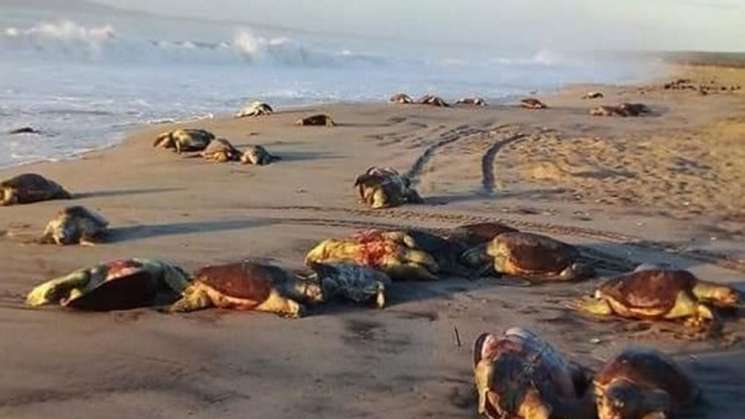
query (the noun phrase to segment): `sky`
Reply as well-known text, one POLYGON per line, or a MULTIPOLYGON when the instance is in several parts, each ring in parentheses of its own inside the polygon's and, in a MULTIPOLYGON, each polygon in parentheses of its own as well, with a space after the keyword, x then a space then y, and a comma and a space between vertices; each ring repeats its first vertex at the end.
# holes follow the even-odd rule
POLYGON ((101 3, 162 14, 237 20, 310 30, 441 42, 466 43, 557 48, 572 50, 603 49, 639 49, 745 51, 745 0, 226 0, 93 0, 101 3))

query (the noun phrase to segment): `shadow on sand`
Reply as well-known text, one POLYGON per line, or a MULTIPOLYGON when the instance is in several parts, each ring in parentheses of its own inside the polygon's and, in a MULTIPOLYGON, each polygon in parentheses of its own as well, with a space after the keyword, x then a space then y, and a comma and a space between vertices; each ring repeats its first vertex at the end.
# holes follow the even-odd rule
POLYGON ((78 199, 81 198, 104 197, 149 194, 179 191, 183 190, 185 188, 152 188, 150 189, 131 189, 109 190, 105 190, 89 192, 77 193, 73 194, 74 198, 78 199))
POLYGON ((198 233, 207 233, 232 230, 239 230, 269 225, 274 223, 269 220, 261 220, 251 219, 247 220, 212 221, 173 223, 149 225, 138 225, 127 227, 114 228, 109 232, 108 242, 113 243, 145 239, 157 237, 179 235, 198 233))

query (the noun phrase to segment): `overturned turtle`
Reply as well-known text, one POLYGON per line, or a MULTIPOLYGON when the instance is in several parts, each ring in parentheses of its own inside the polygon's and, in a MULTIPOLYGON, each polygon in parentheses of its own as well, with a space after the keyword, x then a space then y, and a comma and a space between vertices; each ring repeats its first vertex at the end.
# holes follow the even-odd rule
POLYGON ((41 201, 61 199, 72 199, 71 194, 65 190, 62 186, 51 180, 47 179, 40 175, 28 172, 0 182, 0 206, 7 206, 11 205, 32 203, 41 201))
POLYGON ((627 349, 609 361, 596 375, 594 381, 595 395, 599 419, 651 419, 676 417, 684 409, 694 404, 700 396, 700 390, 673 360, 655 350, 638 348, 639 349, 627 349))
POLYGON ((424 202, 417 192, 411 185, 410 178, 400 175, 394 168, 387 168, 371 167, 363 174, 356 178, 354 185, 357 189, 361 201, 370 207, 376 209, 398 206, 407 203, 411 203, 415 204, 424 202))
POLYGON ((103 240, 108 232, 108 228, 109 222, 102 216, 82 206, 71 206, 58 211, 54 218, 48 223, 40 240, 41 243, 63 245, 79 244, 86 245, 91 245, 103 240))
POLYGON ((604 98, 604 94, 602 92, 598 91, 592 91, 585 94, 581 97, 581 99, 588 100, 604 98))
POLYGON ((656 320, 685 320, 688 325, 698 327, 710 322, 716 322, 716 316, 711 307, 732 308, 739 303, 739 295, 737 291, 727 286, 699 279, 690 272, 683 270, 650 267, 610 278, 599 287, 592 298, 585 298, 578 302, 577 309, 597 315, 606 316, 614 315, 626 318, 656 320))
POLYGON ((329 115, 325 114, 318 114, 302 118, 296 121, 296 125, 303 126, 320 126, 333 127, 337 125, 335 121, 329 115))
POLYGON ((433 256, 422 250, 415 247, 415 240, 403 232, 383 232, 375 230, 370 230, 346 239, 328 239, 321 242, 308 252, 305 259, 306 265, 310 266, 314 263, 349 263, 373 268, 386 273, 390 278, 400 280, 435 280, 439 271, 439 265, 433 256))
POLYGON ((648 114, 652 112, 650 108, 644 104, 638 103, 624 103, 617 106, 600 106, 590 110, 590 114, 594 116, 607 116, 630 117, 635 117, 648 114))
POLYGON ((579 262, 580 252, 573 246, 543 235, 521 232, 507 232, 498 235, 488 244, 478 246, 465 252, 462 257, 469 266, 482 266, 482 272, 486 272, 492 267, 497 273, 539 281, 569 281, 583 279, 594 275, 594 270, 588 265, 579 262))
POLYGON ((432 95, 425 95, 419 99, 416 103, 418 104, 439 107, 451 107, 445 100, 440 97, 432 95))
POLYGON ((215 135, 208 131, 201 129, 179 129, 159 134, 152 146, 167 149, 174 149, 178 153, 189 151, 201 151, 205 149, 211 141, 215 139, 215 135))
POLYGON ((56 303, 76 309, 101 311, 130 309, 150 305, 157 301, 158 295, 180 293, 189 283, 189 276, 177 266, 162 261, 142 259, 126 259, 113 261, 78 270, 64 276, 46 282, 34 288, 26 297, 26 304, 34 307, 56 303))
POLYGON ((310 262, 309 266, 314 272, 312 278, 320 284, 325 302, 336 298, 348 300, 360 304, 374 303, 379 308, 383 308, 386 303, 386 287, 390 285, 391 279, 384 273, 366 266, 347 263, 322 263, 310 262))
POLYGON ((415 102, 414 101, 411 96, 408 95, 403 93, 398 93, 400 94, 393 95, 389 100, 389 102, 397 104, 412 104, 415 102))
POLYGON ((452 241, 456 241, 461 243, 469 248, 485 244, 492 241, 495 237, 501 234, 511 232, 517 232, 518 230, 498 222, 486 222, 480 223, 462 225, 455 228, 448 234, 448 238, 452 241))
POLYGON ((478 412, 491 419, 515 418, 526 419, 546 419, 557 418, 590 419, 595 417, 591 392, 587 391, 588 380, 580 367, 567 361, 562 354, 549 344, 530 331, 520 328, 511 328, 500 336, 487 333, 480 335, 474 343, 473 356, 473 369, 478 398, 478 412))
POLYGON ((462 105, 482 107, 487 105, 486 101, 482 98, 478 97, 465 97, 467 98, 462 98, 457 101, 456 100, 456 105, 462 105))
POLYGON ((525 98, 520 101, 520 105, 521 107, 533 110, 544 109, 548 108, 548 106, 543 102, 536 98, 525 98))
POLYGON ((251 117, 256 117, 260 116, 269 115, 274 112, 273 108, 269 105, 263 102, 255 101, 241 109, 235 116, 236 118, 251 117))
POLYGON ((209 145, 201 152, 201 156, 207 160, 222 163, 232 161, 237 161, 241 159, 242 153, 237 149, 227 140, 223 138, 220 138, 210 141, 209 145))
POLYGON ((209 266, 202 268, 195 273, 193 282, 183 290, 182 298, 174 303, 170 310, 174 312, 188 312, 213 307, 250 311, 258 311, 274 313, 284 317, 300 318, 305 312, 304 303, 317 303, 323 301, 323 292, 318 282, 302 278, 279 267, 251 262, 242 262, 216 266, 209 266))
POLYGON ((281 160, 281 158, 273 155, 268 152, 263 146, 259 145, 249 145, 246 149, 242 155, 240 159, 243 164, 258 165, 267 165, 275 161, 281 160))

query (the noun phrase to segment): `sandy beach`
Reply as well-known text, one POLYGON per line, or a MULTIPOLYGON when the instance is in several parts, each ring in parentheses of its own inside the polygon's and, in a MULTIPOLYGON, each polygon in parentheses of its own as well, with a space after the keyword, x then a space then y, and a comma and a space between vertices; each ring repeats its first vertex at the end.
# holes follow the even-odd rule
POLYGON ((497 221, 579 245, 605 276, 632 269, 639 263, 672 263, 703 278, 745 288, 745 90, 721 91, 720 86, 745 85, 744 69, 678 66, 669 78, 642 86, 571 86, 551 96, 540 96, 551 108, 533 112, 511 104, 447 108, 386 104, 339 104, 282 110, 268 117, 236 119, 225 117, 178 125, 206 129, 240 147, 260 143, 283 160, 265 167, 213 163, 151 147, 155 136, 175 125, 149 126, 131 134, 123 144, 69 161, 33 164, 0 171, 0 179, 27 172, 39 173, 67 187, 76 199, 0 208, 0 418, 357 418, 477 418, 471 368, 471 344, 478 334, 519 325, 534 330, 576 361, 594 369, 628 345, 652 346, 674 355, 703 388, 706 400, 690 417, 735 418, 745 409, 745 319, 726 317, 721 336, 702 340, 680 339, 678 326, 617 320, 597 321, 566 308, 572 300, 592 292, 601 280, 527 287, 502 285, 504 281, 445 278, 437 282, 393 284, 389 306, 379 311, 340 303, 313 309, 305 319, 289 320, 265 314, 209 310, 175 316, 150 309, 87 314, 58 308, 28 309, 23 297, 35 284, 84 266, 116 258, 144 257, 168 260, 190 270, 209 264, 253 259, 301 270, 305 254, 316 242, 367 228, 421 227, 437 231, 472 222, 497 221), (56 247, 30 243, 59 208, 78 204, 101 212, 112 224, 111 242, 93 247, 56 247), (359 203, 352 185, 356 176, 371 166, 392 166, 411 177, 426 203, 382 210, 368 210, 359 203), (654 112, 639 118, 592 117, 590 107, 642 101, 654 112), (663 84, 681 76, 718 88, 711 93, 665 89, 663 84), (294 126, 295 119, 318 112, 330 113, 339 125, 335 128, 294 126), (584 100, 579 97, 591 89, 604 92, 603 99, 584 100))

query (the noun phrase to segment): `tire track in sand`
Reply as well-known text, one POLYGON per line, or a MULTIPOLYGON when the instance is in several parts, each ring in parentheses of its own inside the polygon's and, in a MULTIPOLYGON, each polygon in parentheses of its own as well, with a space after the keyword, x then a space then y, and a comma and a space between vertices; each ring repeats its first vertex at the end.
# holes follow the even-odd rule
MULTIPOLYGON (((635 236, 610 231, 581 227, 497 217, 458 213, 443 213, 394 209, 376 210, 361 208, 354 209, 338 207, 304 206, 258 206, 254 207, 241 207, 245 210, 269 211, 273 210, 284 211, 305 211, 326 214, 330 219, 315 218, 305 219, 306 223, 319 223, 323 225, 386 227, 392 226, 405 227, 417 227, 414 222, 442 222, 456 225, 469 223, 500 222, 524 230, 601 240, 642 250, 664 252, 677 256, 722 267, 734 271, 745 273, 745 260, 734 259, 724 254, 702 250, 689 250, 671 243, 649 241, 635 236), (344 222, 334 217, 330 213, 341 213, 354 216, 396 220, 392 223, 364 222, 344 222)), ((603 253, 606 256, 617 259, 617 257, 603 253)), ((287 217, 288 222, 292 222, 292 218, 287 217)))
POLYGON ((508 137, 508 138, 495 142, 492 146, 488 148, 482 158, 482 184, 483 192, 487 194, 491 194, 494 192, 495 182, 493 167, 496 156, 503 147, 509 144, 523 139, 526 135, 522 133, 518 133, 508 137))

